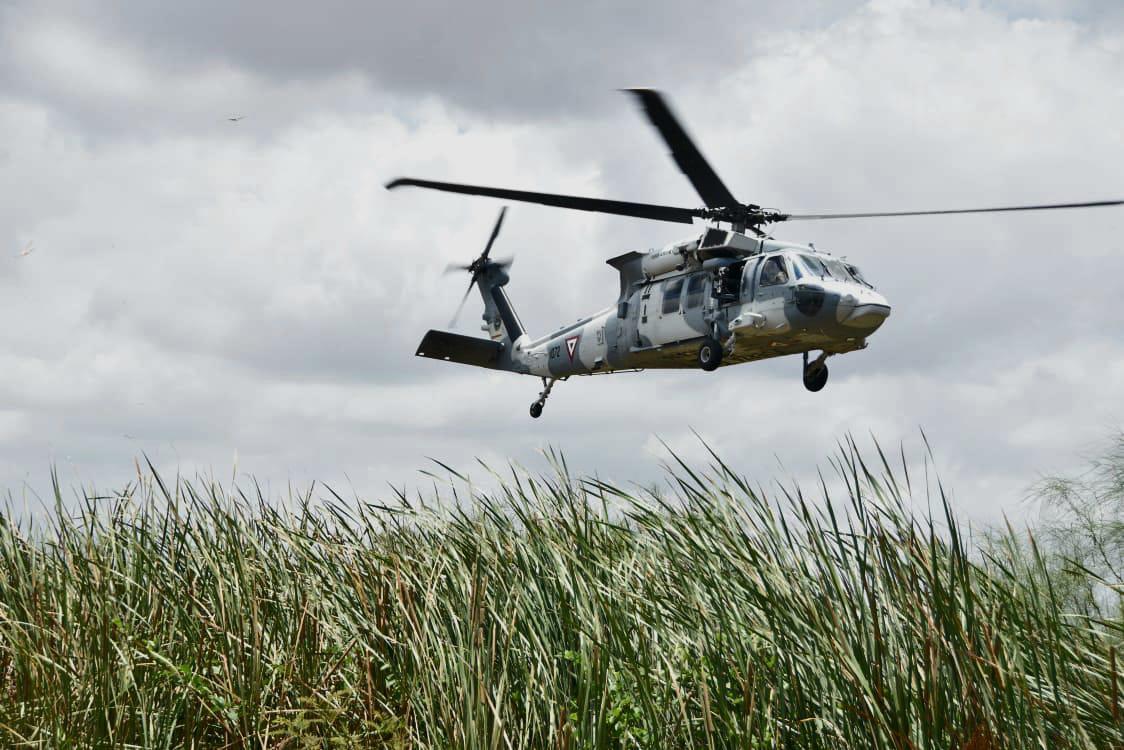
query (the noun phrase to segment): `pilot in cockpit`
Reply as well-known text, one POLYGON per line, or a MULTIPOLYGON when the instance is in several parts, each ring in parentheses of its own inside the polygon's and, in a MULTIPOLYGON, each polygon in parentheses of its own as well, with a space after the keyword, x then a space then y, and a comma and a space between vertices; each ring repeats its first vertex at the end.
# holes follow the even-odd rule
POLYGON ((766 260, 761 273, 761 286, 784 284, 788 283, 788 275, 783 263, 783 259, 779 256, 773 256, 766 260))

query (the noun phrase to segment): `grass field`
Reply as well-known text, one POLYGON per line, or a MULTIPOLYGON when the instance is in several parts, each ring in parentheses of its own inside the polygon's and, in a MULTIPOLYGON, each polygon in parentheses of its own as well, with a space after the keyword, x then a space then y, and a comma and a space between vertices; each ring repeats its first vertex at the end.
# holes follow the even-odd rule
POLYGON ((553 475, 532 477, 515 470, 491 478, 495 492, 469 494, 456 474, 436 498, 393 497, 372 505, 346 500, 269 502, 252 486, 233 490, 204 482, 166 481, 147 468, 136 485, 113 497, 87 498, 77 511, 61 502, 47 523, 18 525, 12 510, 0 518, 0 747, 53 747, 862 748, 1109 748, 1124 743, 1119 647, 1123 625, 1115 587, 1092 563, 1065 562, 1023 530, 1006 530, 974 544, 949 510, 939 484, 914 476, 873 446, 865 459, 847 443, 820 487, 763 493, 717 459, 705 467, 674 466, 662 491, 643 491, 570 476, 561 458, 553 475), (827 486, 843 488, 827 503, 827 486))

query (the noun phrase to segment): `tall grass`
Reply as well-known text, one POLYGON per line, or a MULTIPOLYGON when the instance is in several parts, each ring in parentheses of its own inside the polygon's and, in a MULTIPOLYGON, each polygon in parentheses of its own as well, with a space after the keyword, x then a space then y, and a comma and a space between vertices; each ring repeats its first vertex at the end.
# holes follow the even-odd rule
POLYGON ((1124 615, 1123 600, 1119 594, 1124 588, 1124 432, 1119 432, 1104 450, 1094 457, 1084 471, 1075 476, 1051 475, 1040 478, 1033 486, 1030 497, 1041 511, 1036 523, 1041 538, 1053 553, 1054 581, 1063 599, 1072 608, 1095 611, 1110 611, 1118 620, 1124 615))
POLYGON ((398 495, 385 505, 300 497, 286 508, 267 501, 255 487, 225 489, 210 482, 164 481, 149 466, 137 484, 112 497, 88 497, 75 512, 58 507, 47 527, 21 528, 11 511, 0 517, 0 745, 18 747, 353 747, 562 748, 656 747, 944 748, 1115 747, 1123 742, 1118 651, 1121 621, 1092 611, 1069 612, 1052 587, 1053 568, 1033 541, 1012 531, 982 552, 971 546, 939 487, 917 487, 903 465, 893 468, 879 449, 872 465, 849 443, 832 465, 843 495, 827 501, 827 482, 809 499, 796 489, 762 493, 717 458, 705 468, 676 463, 662 492, 634 490, 570 476, 562 460, 550 476, 507 471, 490 494, 443 491, 425 500, 398 495), (937 517, 915 516, 912 508, 932 502, 937 517))

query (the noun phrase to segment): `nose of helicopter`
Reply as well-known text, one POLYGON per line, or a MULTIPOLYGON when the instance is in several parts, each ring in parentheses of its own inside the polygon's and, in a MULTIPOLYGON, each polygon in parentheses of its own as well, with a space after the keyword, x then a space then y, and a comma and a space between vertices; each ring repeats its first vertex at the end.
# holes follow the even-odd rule
POLYGON ((848 328, 861 329, 868 335, 878 329, 890 314, 891 309, 884 297, 878 294, 877 299, 861 300, 841 323, 848 328))

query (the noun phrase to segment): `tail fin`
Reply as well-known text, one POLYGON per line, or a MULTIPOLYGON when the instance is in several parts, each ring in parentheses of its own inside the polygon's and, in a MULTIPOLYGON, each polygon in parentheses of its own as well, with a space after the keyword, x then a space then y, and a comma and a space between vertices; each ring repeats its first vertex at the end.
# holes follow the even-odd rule
POLYGON ((508 283, 509 279, 504 267, 490 264, 476 281, 485 306, 483 318, 487 332, 493 341, 507 343, 516 341, 525 334, 525 330, 513 308, 503 287, 508 283))
POLYGON ((493 286, 485 293, 484 286, 481 282, 481 292, 484 297, 485 305, 485 319, 489 324, 489 332, 494 340, 500 339, 514 341, 524 335, 525 331, 520 320, 515 312, 505 291, 501 285, 493 286), (504 331, 497 331, 494 320, 498 319, 504 331))

